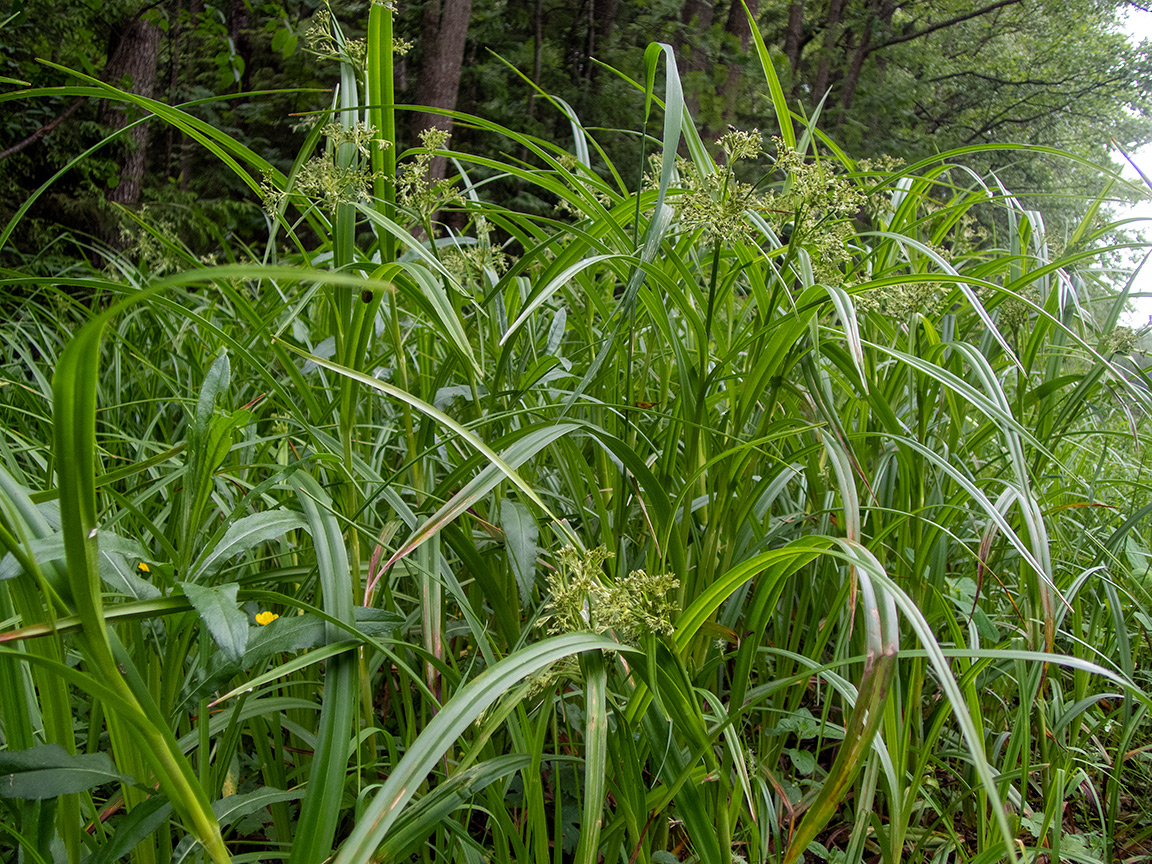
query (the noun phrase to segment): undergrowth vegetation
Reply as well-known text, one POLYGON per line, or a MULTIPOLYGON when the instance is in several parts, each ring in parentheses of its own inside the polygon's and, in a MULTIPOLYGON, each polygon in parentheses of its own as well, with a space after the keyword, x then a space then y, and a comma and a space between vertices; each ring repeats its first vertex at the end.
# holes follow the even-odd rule
POLYGON ((857 163, 788 106, 761 43, 773 126, 701 141, 686 113, 671 49, 653 44, 634 94, 645 161, 615 166, 569 107, 571 141, 541 141, 466 115, 454 122, 507 139, 507 161, 476 159, 436 133, 405 153, 394 147, 391 10, 372 5, 366 46, 349 47, 333 23, 332 45, 345 56, 336 96, 287 174, 191 114, 84 77, 53 91, 9 90, 0 102, 63 96, 129 101, 217 155, 265 207, 270 231, 263 248, 221 247, 217 261, 200 260, 172 233, 139 217, 130 250, 56 275, 0 272, 6 305, 0 347, 0 852, 18 861, 438 861, 607 864, 851 861, 1143 860, 1148 855, 1147 574, 1146 382, 1120 320, 1127 293, 1109 269, 1121 249, 1092 201, 1081 224, 1053 229, 996 180, 964 168, 972 147, 909 165, 857 163), (553 215, 526 215, 486 203, 484 185, 499 178, 556 202, 553 215), (448 158, 451 183, 431 180, 431 159, 448 158))

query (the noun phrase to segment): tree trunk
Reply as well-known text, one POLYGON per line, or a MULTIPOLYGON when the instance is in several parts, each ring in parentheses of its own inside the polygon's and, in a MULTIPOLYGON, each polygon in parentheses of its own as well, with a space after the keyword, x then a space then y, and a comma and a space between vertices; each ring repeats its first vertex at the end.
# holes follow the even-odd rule
MULTIPOLYGON (((141 96, 152 98, 155 92, 160 29, 151 22, 137 15, 121 30, 105 70, 104 77, 107 82, 141 96)), ((147 147, 148 125, 142 124, 128 133, 127 147, 121 161, 120 182, 106 194, 109 201, 126 205, 138 205, 147 161, 147 147)), ((122 129, 130 122, 128 108, 121 103, 104 102, 100 112, 100 120, 114 130, 122 129)))
MULTIPOLYGON (((728 76, 723 88, 723 119, 729 123, 735 113, 739 98, 740 82, 742 76, 744 56, 748 51, 752 35, 747 14, 740 0, 735 0, 731 4, 724 31, 737 38, 741 55, 728 64, 728 76)), ((759 11, 759 0, 746 0, 748 10, 754 21, 759 11)))
POLYGON ((843 123, 847 112, 851 109, 856 91, 865 61, 878 45, 872 42, 875 28, 878 23, 882 35, 889 30, 896 6, 895 0, 873 0, 869 10, 863 34, 852 61, 841 98, 841 109, 838 125, 843 123))
MULTIPOLYGON (((169 76, 166 98, 168 104, 175 105, 179 101, 176 95, 180 71, 181 23, 182 0, 171 0, 168 11, 170 23, 169 34, 169 76)), ((164 178, 170 178, 172 171, 172 163, 176 134, 174 127, 168 123, 166 131, 166 137, 164 167, 164 178)))
POLYGON ((803 25, 804 5, 802 0, 796 0, 789 5, 788 22, 785 37, 784 52, 790 64, 794 81, 798 76, 801 59, 801 53, 803 42, 803 25))
MULTIPOLYGON (((683 74, 705 71, 707 64, 707 56, 699 35, 711 29, 714 16, 714 8, 712 0, 686 0, 683 7, 681 19, 684 26, 685 39, 681 44, 681 53, 684 58, 683 74)), ((686 88, 685 99, 690 114, 696 115, 699 110, 699 100, 692 88, 686 88)))
POLYGON ((841 108, 838 120, 838 125, 844 124, 847 112, 852 105, 864 63, 870 50, 875 12, 874 7, 868 15, 865 24, 863 33, 857 46, 846 78, 841 96, 841 108))
MULTIPOLYGON (((432 0, 428 0, 424 9, 423 43, 424 50, 417 83, 416 100, 418 104, 454 111, 456 105, 467 34, 473 0, 432 0)), ((415 115, 413 122, 413 135, 417 138, 423 131, 434 128, 451 131, 452 120, 439 114, 420 112, 415 115)), ((446 172, 446 160, 437 157, 431 165, 431 175, 437 179, 443 178, 446 172)))
POLYGON ((620 0, 602 0, 597 12, 596 39, 597 52, 603 57, 609 48, 619 11, 620 0))
POLYGON ((243 66, 239 86, 241 90, 246 91, 251 89, 252 44, 249 33, 250 24, 249 9, 246 3, 233 1, 229 16, 230 20, 229 24, 235 52, 239 56, 243 66))
POLYGON ((818 69, 813 88, 812 99, 813 104, 818 104, 824 97, 829 85, 831 62, 839 27, 841 15, 845 4, 845 0, 830 0, 828 12, 824 23, 823 46, 818 69))

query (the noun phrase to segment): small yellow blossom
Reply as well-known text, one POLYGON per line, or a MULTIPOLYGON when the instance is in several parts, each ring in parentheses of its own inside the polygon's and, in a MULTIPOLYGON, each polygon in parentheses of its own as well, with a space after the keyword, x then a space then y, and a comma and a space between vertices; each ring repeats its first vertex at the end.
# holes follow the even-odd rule
POLYGON ((256 623, 264 627, 279 617, 279 615, 269 611, 265 611, 257 614, 255 617, 256 623))
POLYGON ((150 568, 148 564, 142 561, 138 565, 138 570, 143 573, 150 573, 150 568))

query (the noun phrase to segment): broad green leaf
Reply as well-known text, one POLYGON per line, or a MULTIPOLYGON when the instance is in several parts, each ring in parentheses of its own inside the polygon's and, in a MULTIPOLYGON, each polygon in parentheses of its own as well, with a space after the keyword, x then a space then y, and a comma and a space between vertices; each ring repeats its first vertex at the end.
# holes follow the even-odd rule
POLYGON ((229 560, 254 547, 281 536, 289 531, 304 527, 307 523, 299 513, 282 509, 276 509, 253 514, 239 519, 231 524, 219 542, 204 554, 192 568, 190 581, 198 583, 215 572, 229 560))
POLYGON ((104 753, 70 755, 58 744, 47 744, 24 750, 0 750, 0 797, 39 800, 51 799, 61 795, 79 792, 103 785, 134 781, 117 771, 110 757, 104 753))
POLYGON ((227 393, 231 377, 230 364, 227 353, 221 353, 212 364, 204 379, 193 417, 193 428, 195 436, 203 436, 207 430, 209 421, 212 417, 219 399, 227 393))
POLYGON ((239 608, 237 600, 238 584, 232 583, 214 587, 197 585, 191 582, 180 583, 187 597, 227 659, 237 661, 242 658, 247 644, 249 626, 247 615, 239 608))
POLYGON ((526 608, 530 603, 536 572, 538 528, 534 518, 525 506, 517 502, 504 498, 500 504, 501 527, 505 534, 508 556, 519 590, 521 607, 526 608))

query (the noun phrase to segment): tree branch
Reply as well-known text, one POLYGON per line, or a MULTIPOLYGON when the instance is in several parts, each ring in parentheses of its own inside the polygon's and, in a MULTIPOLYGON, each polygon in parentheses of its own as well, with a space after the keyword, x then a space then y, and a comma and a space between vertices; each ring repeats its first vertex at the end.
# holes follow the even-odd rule
POLYGON ((28 137, 14 145, 0 152, 0 162, 21 151, 52 132, 57 126, 75 112, 86 99, 82 97, 75 100, 59 117, 39 128, 28 137))
POLYGON ((898 44, 914 40, 930 34, 937 31, 987 14, 1002 8, 1022 2, 1022 0, 997 0, 999 1, 969 13, 952 18, 934 25, 929 26, 917 31, 893 38, 870 47, 868 53, 898 44))

